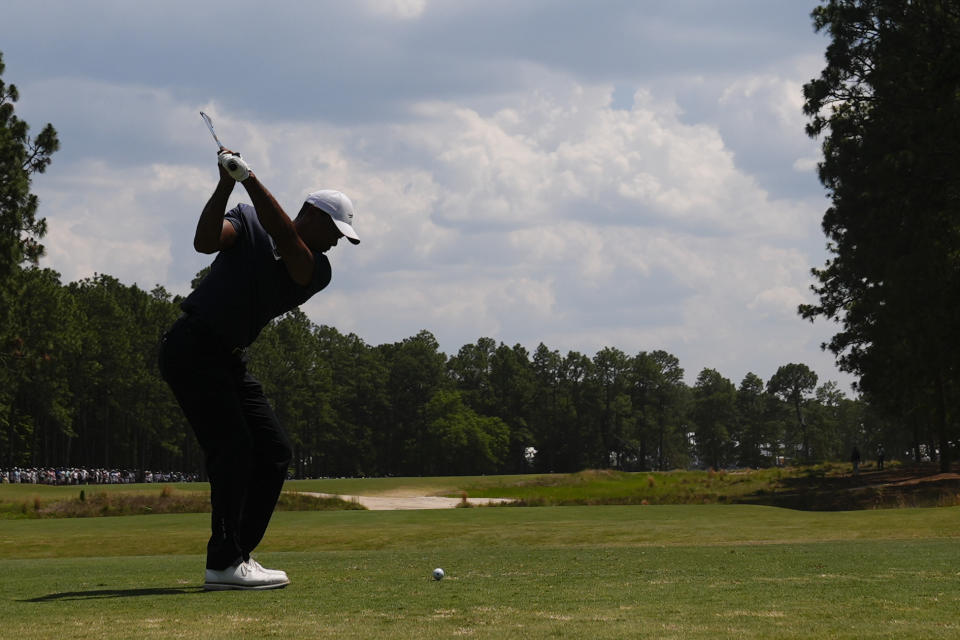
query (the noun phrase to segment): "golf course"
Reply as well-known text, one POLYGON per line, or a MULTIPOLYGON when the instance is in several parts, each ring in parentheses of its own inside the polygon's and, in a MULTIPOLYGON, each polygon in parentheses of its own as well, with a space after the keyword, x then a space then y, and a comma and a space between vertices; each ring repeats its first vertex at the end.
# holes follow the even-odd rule
MULTIPOLYGON (((955 638, 960 636, 960 506, 832 511, 807 511, 747 503, 730 497, 699 504, 598 504, 561 506, 380 510, 347 509, 277 511, 257 556, 264 565, 286 569, 292 583, 285 589, 260 592, 205 592, 201 589, 208 513, 176 513, 97 517, 19 517, 10 509, 0 521, 0 570, 4 576, 0 607, 5 637, 27 640, 57 638, 438 638, 955 638), (433 581, 433 568, 442 566, 447 577, 433 581)), ((386 496, 461 495, 491 492, 554 495, 564 490, 608 496, 617 482, 632 492, 631 481, 650 488, 699 482, 697 491, 718 479, 704 474, 618 474, 615 478, 597 473, 521 481, 516 477, 350 479, 287 482, 287 491, 386 496)), ((36 506, 78 494, 79 488, 2 485, 0 503, 36 506)), ((88 496, 101 490, 116 497, 162 492, 157 484, 84 488, 88 496)), ((173 493, 204 493, 205 483, 177 485, 173 493)))

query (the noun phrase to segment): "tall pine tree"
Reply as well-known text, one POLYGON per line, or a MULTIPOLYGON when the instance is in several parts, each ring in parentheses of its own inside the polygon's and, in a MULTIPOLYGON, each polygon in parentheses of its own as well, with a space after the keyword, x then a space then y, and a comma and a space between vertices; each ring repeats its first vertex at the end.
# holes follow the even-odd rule
POLYGON ((960 144, 960 2, 953 0, 829 0, 813 11, 815 28, 832 36, 821 75, 804 86, 809 135, 823 138, 823 157, 818 174, 831 199, 822 223, 831 256, 823 268, 813 270, 819 302, 799 309, 805 318, 820 316, 840 322, 841 327, 828 344, 843 369, 860 375, 859 389, 873 402, 902 418, 918 415, 935 430, 942 470, 950 469, 951 441, 957 437, 956 410, 960 393, 960 175, 957 148, 960 144))
POLYGON ((5 66, 0 53, 0 446, 0 450, 7 450, 7 460, 11 462, 14 445, 30 427, 29 422, 15 417, 14 405, 17 383, 23 376, 23 367, 35 364, 26 360, 43 351, 43 347, 27 343, 29 337, 22 327, 16 312, 21 297, 28 285, 22 274, 22 264, 35 264, 44 250, 39 241, 46 231, 45 221, 36 217, 38 198, 29 192, 33 173, 42 173, 49 164, 51 155, 59 145, 55 129, 49 124, 34 138, 29 138, 29 126, 14 114, 14 106, 20 96, 15 85, 3 83, 2 76, 5 66))

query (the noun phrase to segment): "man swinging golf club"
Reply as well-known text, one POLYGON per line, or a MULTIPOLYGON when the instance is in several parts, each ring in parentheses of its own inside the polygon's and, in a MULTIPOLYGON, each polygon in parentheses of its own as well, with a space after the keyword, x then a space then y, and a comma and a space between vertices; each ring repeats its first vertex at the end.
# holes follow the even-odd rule
POLYGON ((160 353, 161 373, 171 388, 202 447, 211 489, 212 533, 207 546, 205 588, 209 590, 281 588, 290 583, 285 571, 265 569, 249 556, 264 535, 281 490, 292 455, 291 445, 257 381, 247 370, 244 351, 269 321, 303 303, 329 283, 332 271, 326 254, 343 236, 356 245, 360 241, 352 225, 354 213, 351 201, 339 191, 323 190, 309 194, 295 219, 291 220, 241 157, 226 148, 218 153, 219 183, 201 213, 194 240, 195 250, 207 254, 219 252, 208 274, 180 306, 184 313, 163 337, 160 353), (227 202, 236 182, 242 183, 253 205, 241 204, 225 213, 227 202))

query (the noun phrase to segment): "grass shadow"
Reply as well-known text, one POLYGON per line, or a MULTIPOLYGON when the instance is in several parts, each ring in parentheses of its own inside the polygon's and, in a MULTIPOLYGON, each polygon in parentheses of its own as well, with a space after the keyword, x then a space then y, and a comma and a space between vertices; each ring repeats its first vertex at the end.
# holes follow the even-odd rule
POLYGON ((54 593, 27 599, 19 601, 35 603, 80 600, 88 600, 165 595, 181 595, 206 593, 201 585, 193 587, 175 587, 120 589, 101 589, 95 590, 54 593))
POLYGON ((775 491, 763 491, 745 496, 737 502, 813 511, 831 511, 888 508, 953 506, 960 503, 960 475, 956 473, 941 473, 935 464, 894 467, 882 470, 867 466, 855 475, 849 465, 837 466, 829 471, 813 468, 800 475, 781 478, 775 491))

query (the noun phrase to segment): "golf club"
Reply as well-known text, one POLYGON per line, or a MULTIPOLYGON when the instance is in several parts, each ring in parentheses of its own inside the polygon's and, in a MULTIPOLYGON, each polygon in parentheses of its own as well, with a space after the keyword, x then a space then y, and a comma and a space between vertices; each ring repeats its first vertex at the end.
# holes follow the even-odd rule
MULTIPOLYGON (((214 129, 211 118, 201 110, 200 115, 205 123, 222 153, 225 149, 224 145, 221 143, 214 129)), ((226 167, 231 171, 236 169, 236 163, 231 158, 226 167)), ((235 154, 239 157, 239 153, 235 154)))
POLYGON ((213 124, 211 119, 208 115, 201 111, 200 114, 205 123, 218 146, 221 151, 225 149, 224 145, 220 141, 215 132, 213 124))

